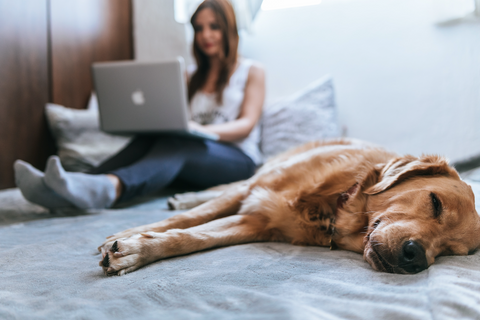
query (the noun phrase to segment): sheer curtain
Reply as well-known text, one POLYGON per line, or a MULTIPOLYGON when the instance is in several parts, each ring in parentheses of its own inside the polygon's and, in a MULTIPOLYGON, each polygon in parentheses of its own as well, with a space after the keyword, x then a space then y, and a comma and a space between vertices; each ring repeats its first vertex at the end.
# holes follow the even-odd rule
MULTIPOLYGON (((245 30, 250 31, 253 20, 260 8, 263 0, 229 0, 232 4, 236 13, 237 23, 239 30, 245 30)), ((175 20, 180 23, 188 23, 192 14, 198 6, 203 0, 175 0, 175 20)))

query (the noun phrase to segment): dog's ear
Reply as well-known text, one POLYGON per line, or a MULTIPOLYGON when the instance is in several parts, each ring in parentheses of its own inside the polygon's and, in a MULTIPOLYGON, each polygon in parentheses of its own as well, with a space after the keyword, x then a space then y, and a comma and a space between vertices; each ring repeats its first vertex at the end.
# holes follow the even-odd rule
POLYGON ((365 193, 370 195, 377 194, 386 190, 398 183, 408 178, 419 175, 449 175, 459 179, 459 176, 455 169, 454 169, 448 165, 448 161, 442 157, 434 155, 424 155, 418 158, 408 155, 407 156, 395 158, 393 159, 381 168, 381 165, 376 168, 379 172, 378 182, 374 185, 365 191, 365 193))
POLYGON ((325 174, 322 181, 312 188, 303 188, 303 190, 299 190, 298 196, 290 203, 291 208, 296 211, 300 212, 302 217, 307 221, 312 221, 320 219, 324 219, 333 218, 334 212, 332 208, 336 207, 338 196, 347 190, 357 183, 356 178, 357 173, 351 168, 343 170, 328 170, 325 174))

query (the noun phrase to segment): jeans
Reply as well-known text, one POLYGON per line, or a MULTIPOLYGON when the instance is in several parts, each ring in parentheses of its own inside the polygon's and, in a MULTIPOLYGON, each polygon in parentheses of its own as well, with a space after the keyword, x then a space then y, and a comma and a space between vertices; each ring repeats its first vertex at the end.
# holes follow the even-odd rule
POLYGON ((161 189, 176 181, 181 181, 200 188, 206 188, 249 178, 254 174, 256 167, 253 161, 237 147, 232 144, 207 140, 199 140, 186 137, 166 136, 139 136, 135 138, 123 149, 90 172, 94 174, 112 174, 118 177, 123 185, 123 192, 118 202, 126 201, 138 196, 146 195, 161 189))

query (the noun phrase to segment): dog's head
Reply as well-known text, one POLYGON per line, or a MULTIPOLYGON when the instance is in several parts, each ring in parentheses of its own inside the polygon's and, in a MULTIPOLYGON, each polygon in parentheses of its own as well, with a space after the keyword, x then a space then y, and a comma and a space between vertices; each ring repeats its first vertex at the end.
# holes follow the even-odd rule
POLYGON ((367 209, 369 213, 368 229, 364 241, 364 258, 375 270, 396 273, 416 273, 429 267, 438 255, 466 255, 478 248, 480 244, 480 219, 475 209, 474 195, 470 186, 461 180, 457 172, 449 165, 445 159, 437 156, 424 156, 419 158, 408 156, 394 159, 387 164, 378 166, 378 182, 363 192, 368 194, 367 209))

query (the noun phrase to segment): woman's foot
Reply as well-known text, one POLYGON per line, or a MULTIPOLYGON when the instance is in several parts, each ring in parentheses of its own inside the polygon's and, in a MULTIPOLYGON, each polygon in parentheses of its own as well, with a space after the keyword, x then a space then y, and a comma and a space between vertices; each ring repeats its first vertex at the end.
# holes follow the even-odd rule
POLYGON ((117 198, 116 187, 110 178, 106 175, 96 175, 74 172, 66 172, 61 165, 60 160, 57 156, 51 156, 48 161, 44 179, 46 184, 53 190, 72 203, 79 208, 84 209, 98 209, 111 207, 117 198))
POLYGON ((66 200, 46 185, 44 178, 44 173, 38 170, 28 163, 18 159, 14 164, 15 178, 16 184, 26 199, 31 202, 50 209, 72 208, 73 204, 66 200))

